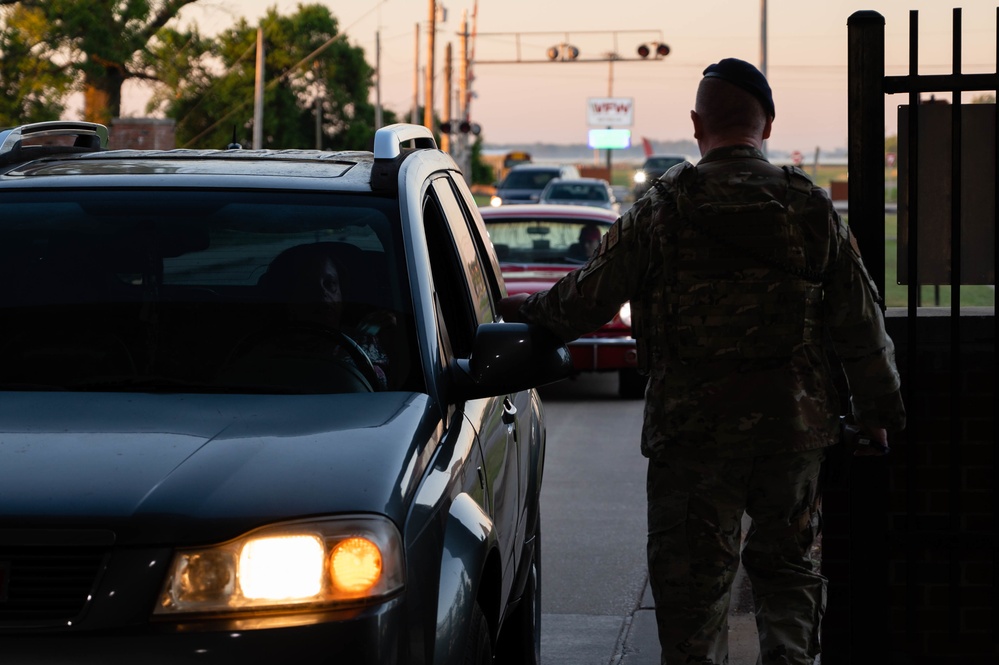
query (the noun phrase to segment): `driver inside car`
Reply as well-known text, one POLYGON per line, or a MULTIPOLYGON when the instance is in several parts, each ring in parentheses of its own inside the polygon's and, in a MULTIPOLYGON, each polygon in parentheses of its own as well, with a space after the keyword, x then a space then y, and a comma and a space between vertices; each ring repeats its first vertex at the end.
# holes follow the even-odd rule
POLYGON ((601 233, 598 226, 594 224, 588 224, 581 228, 577 243, 573 243, 570 247, 570 256, 575 259, 585 261, 592 257, 600 243, 601 233))
MULTIPOLYGON (((354 341, 373 366, 376 385, 371 386, 376 390, 387 390, 391 384, 391 361, 387 349, 391 348, 399 332, 395 314, 383 311, 374 311, 364 316, 353 326, 343 324, 345 293, 349 296, 350 279, 337 252, 339 243, 322 242, 294 246, 283 251, 271 262, 259 284, 274 301, 286 303, 283 323, 287 325, 309 327, 339 332, 346 337, 344 347, 354 341)), ((345 361, 364 373, 355 350, 352 354, 348 348, 340 348, 335 351, 345 361)))

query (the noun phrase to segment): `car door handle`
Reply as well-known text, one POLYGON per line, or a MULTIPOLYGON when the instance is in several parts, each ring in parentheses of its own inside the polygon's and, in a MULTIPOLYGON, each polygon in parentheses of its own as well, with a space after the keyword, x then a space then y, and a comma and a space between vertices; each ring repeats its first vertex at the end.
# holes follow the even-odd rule
POLYGON ((511 425, 516 421, 517 409, 512 402, 509 397, 505 397, 503 404, 503 411, 502 422, 507 425, 511 425))

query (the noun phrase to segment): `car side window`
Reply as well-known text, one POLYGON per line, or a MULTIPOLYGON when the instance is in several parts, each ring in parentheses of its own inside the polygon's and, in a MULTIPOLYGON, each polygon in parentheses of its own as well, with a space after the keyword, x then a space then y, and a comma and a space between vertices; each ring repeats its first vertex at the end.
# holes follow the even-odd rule
POLYGON ((489 232, 480 215, 476 213, 476 203, 467 189, 461 190, 455 188, 451 182, 453 192, 456 196, 472 234, 473 240, 481 258, 488 287, 492 295, 494 305, 507 294, 499 262, 492 244, 489 239, 489 232))
POLYGON ((486 272, 461 209, 446 179, 440 178, 433 182, 424 203, 424 217, 434 285, 452 350, 457 357, 469 357, 475 330, 478 324, 495 320, 486 272))
POLYGON ((448 179, 440 178, 433 182, 433 188, 444 211, 450 232, 461 261, 464 279, 468 286, 468 291, 472 298, 473 314, 477 324, 494 322, 493 294, 489 281, 490 271, 480 255, 479 246, 474 237, 464 210, 458 201, 448 179))

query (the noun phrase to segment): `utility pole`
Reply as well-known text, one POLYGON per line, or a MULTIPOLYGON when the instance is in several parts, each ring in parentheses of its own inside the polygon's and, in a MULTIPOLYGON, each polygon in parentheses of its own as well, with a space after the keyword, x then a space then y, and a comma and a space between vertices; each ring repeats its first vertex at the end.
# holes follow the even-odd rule
MULTIPOLYGON (((767 78, 767 0, 761 0, 761 43, 760 66, 760 70, 764 77, 767 78)), ((766 156, 767 152, 767 143, 765 139, 762 144, 762 151, 766 156)))
MULTIPOLYGON (((613 73, 614 61, 617 57, 616 40, 615 41, 615 50, 607 54, 609 67, 608 90, 608 97, 613 98, 613 73)), ((606 151, 606 166, 608 183, 613 181, 612 160, 612 149, 608 148, 606 151)))
MULTIPOLYGON (((460 121, 469 121, 468 97, 469 79, 468 25, 467 10, 463 10, 461 30, 459 34, 459 72, 457 114, 460 121)), ((464 176, 466 183, 471 184, 471 164, 468 158, 468 135, 460 132, 457 138, 457 154, 453 154, 464 176)))
POLYGON ((413 102, 410 120, 411 124, 418 124, 419 93, 420 67, 420 49, 419 44, 420 28, 419 23, 416 23, 415 32, 414 76, 413 85, 413 102))
POLYGON ((760 69, 765 78, 767 75, 767 0, 761 0, 761 48, 760 61, 761 65, 760 69))
MULTIPOLYGON (((452 81, 452 46, 449 41, 445 47, 445 55, 442 106, 442 110, 441 117, 445 120, 453 122, 451 111, 452 81)), ((450 152, 450 136, 449 132, 441 132, 441 150, 445 152, 450 152)))
MULTIPOLYGON (((322 150, 322 103, 323 95, 317 93, 314 103, 315 125, 315 133, 314 142, 316 150, 322 150)), ((318 59, 315 59, 312 66, 315 76, 317 91, 324 88, 319 85, 320 63, 318 59)))
POLYGON ((258 27, 257 36, 255 71, 255 96, 252 147, 256 150, 262 149, 263 137, 263 106, 264 84, 264 43, 262 27, 258 27))
POLYGON ((376 61, 376 95, 375 118, 375 130, 381 128, 383 124, 383 116, 381 98, 381 58, 380 35, 380 31, 376 31, 375 41, 376 61))
POLYGON ((428 0, 429 6, 428 25, 427 32, 428 36, 427 55, 426 74, 424 90, 424 126, 432 130, 433 124, 434 74, 435 60, 434 56, 435 52, 436 14, 436 0, 428 0))

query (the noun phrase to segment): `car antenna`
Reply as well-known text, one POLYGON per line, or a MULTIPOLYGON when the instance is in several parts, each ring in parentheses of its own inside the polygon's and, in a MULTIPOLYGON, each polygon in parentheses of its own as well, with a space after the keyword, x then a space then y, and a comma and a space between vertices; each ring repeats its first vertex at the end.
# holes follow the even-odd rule
POLYGON ((237 140, 237 133, 236 124, 233 127, 232 141, 226 146, 226 150, 236 150, 243 149, 241 145, 237 140))

